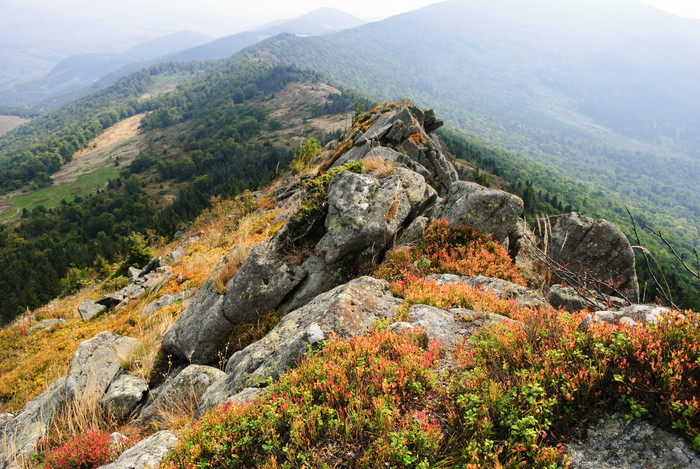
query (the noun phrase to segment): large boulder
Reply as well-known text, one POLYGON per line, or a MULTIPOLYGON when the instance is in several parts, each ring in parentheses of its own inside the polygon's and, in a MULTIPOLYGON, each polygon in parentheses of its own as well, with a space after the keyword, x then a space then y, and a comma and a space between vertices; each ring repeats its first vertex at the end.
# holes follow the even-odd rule
POLYGON ((236 393, 238 388, 263 384, 269 378, 276 379, 287 369, 295 364, 308 351, 309 346, 328 338, 333 334, 342 338, 348 338, 367 331, 373 323, 381 319, 392 318, 402 301, 390 295, 388 282, 368 277, 362 277, 319 295, 306 305, 286 315, 276 327, 261 340, 232 355, 226 365, 227 377, 207 390, 203 398, 207 405, 221 404, 236 393))
POLYGON ((139 343, 137 339, 122 336, 110 332, 104 331, 99 333, 94 337, 81 343, 73 357, 65 383, 66 392, 71 396, 83 398, 101 398, 113 380, 122 368, 122 362, 139 343))
POLYGON ((608 282, 615 287, 610 289, 604 285, 599 285, 603 294, 612 295, 622 294, 632 303, 638 302, 639 293, 635 268, 635 257, 629 242, 623 233, 613 224, 605 220, 597 220, 581 216, 576 212, 549 217, 546 230, 542 225, 538 226, 537 233, 543 241, 541 247, 550 259, 567 268, 570 272, 603 282, 608 282))
POLYGON ((648 422, 637 418, 628 424, 622 415, 616 414, 610 416, 605 416, 587 427, 587 437, 582 444, 570 443, 565 447, 572 469, 597 468, 602 469, 631 469, 644 468, 667 469, 700 469, 700 456, 681 437, 651 426, 648 422))
POLYGON ((401 168, 395 174, 381 179, 365 174, 356 174, 345 171, 341 172, 333 178, 328 191, 328 214, 325 220, 326 233, 315 247, 315 252, 328 263, 337 261, 351 253, 361 253, 369 248, 374 248, 372 254, 381 253, 392 240, 409 215, 416 210, 424 199, 426 188, 424 178, 418 174, 401 168))
POLYGON ((494 240, 507 248, 511 245, 516 245, 520 231, 518 225, 524 206, 523 201, 515 195, 496 189, 490 189, 473 182, 458 181, 451 185, 441 217, 447 219, 452 226, 462 225, 471 226, 486 234, 490 235, 494 240))
POLYGON ((5 421, 0 428, 0 464, 0 468, 13 467, 24 467, 22 461, 26 460, 35 453, 39 440, 45 435, 53 415, 68 399, 65 388, 66 377, 62 377, 53 383, 38 396, 27 404, 11 418, 5 421))
POLYGON ((226 374, 222 371, 216 368, 200 365, 190 365, 180 372, 173 378, 166 381, 158 390, 155 396, 146 407, 144 407, 135 423, 142 428, 151 425, 159 426, 163 421, 162 413, 169 413, 171 408, 191 409, 193 412, 198 407, 201 396, 212 384, 225 378, 226 374))
POLYGON ((171 431, 164 430, 156 433, 146 438, 131 448, 122 453, 118 459, 114 462, 100 467, 99 469, 148 469, 157 467, 168 452, 172 450, 177 445, 179 441, 176 435, 171 431))

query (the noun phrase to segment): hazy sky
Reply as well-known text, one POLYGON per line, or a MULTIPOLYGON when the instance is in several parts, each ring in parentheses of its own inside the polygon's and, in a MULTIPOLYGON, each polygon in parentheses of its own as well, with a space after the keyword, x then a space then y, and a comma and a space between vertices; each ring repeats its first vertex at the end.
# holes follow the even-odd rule
MULTIPOLYGON (((4 42, 25 42, 29 45, 50 41, 65 41, 66 47, 82 40, 85 46, 99 49, 120 40, 125 47, 157 36, 184 29, 196 30, 214 36, 222 36, 253 28, 271 21, 295 17, 312 10, 326 6, 343 10, 365 20, 375 20, 422 7, 437 1, 425 0, 379 1, 375 0, 303 0, 289 1, 267 0, 38 0, 0 0, 0 46, 4 42), (105 37, 108 31, 115 36, 109 38, 105 37)), ((642 0, 647 3, 679 15, 700 18, 700 0, 642 0)))

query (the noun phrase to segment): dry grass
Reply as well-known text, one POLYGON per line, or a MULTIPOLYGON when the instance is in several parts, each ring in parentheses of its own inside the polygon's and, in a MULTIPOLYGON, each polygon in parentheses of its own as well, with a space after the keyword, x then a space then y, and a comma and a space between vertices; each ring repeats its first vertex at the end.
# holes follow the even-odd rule
POLYGON ((162 341, 166 333, 175 322, 184 308, 180 303, 174 304, 162 309, 155 314, 150 315, 142 321, 139 325, 140 344, 135 347, 122 363, 124 369, 148 382, 151 381, 153 371, 156 367, 159 360, 159 354, 162 341))
POLYGON ((50 448, 54 448, 90 431, 112 432, 117 430, 117 423, 103 408, 100 401, 102 393, 97 389, 94 378, 95 374, 88 374, 88 379, 84 391, 58 410, 52 419, 45 437, 40 443, 40 450, 44 451, 50 448))
POLYGON ((375 173, 378 177, 383 178, 395 172, 396 168, 394 162, 382 158, 377 156, 371 156, 364 159, 364 165, 366 173, 375 173))
POLYGON ((194 385, 190 385, 187 389, 179 389, 177 393, 166 401, 167 403, 156 404, 155 411, 155 416, 152 422, 149 426, 152 430, 166 429, 177 430, 182 428, 192 421, 197 410, 202 396, 197 391, 194 385))
MULTIPOLYGON (((64 318, 68 323, 51 331, 40 331, 27 336, 20 319, 0 331, 0 412, 16 412, 58 378, 65 375, 78 345, 105 330, 140 339, 143 344, 125 361, 133 373, 149 379, 159 359, 158 353, 164 334, 179 316, 184 308, 179 302, 147 317, 140 316, 144 306, 158 298, 154 295, 148 294, 120 309, 84 323, 76 310, 83 300, 101 297, 101 285, 85 288, 73 296, 55 300, 29 314, 32 320, 23 319, 28 327, 43 319, 64 318)), ((204 235, 185 247, 185 256, 171 265, 174 274, 157 295, 171 294, 200 287, 213 272, 220 259, 225 255, 231 272, 242 265, 253 246, 268 238, 283 226, 285 220, 273 221, 283 209, 274 207, 268 210, 260 208, 247 215, 239 214, 237 201, 219 201, 215 208, 204 214, 205 220, 199 220, 198 229, 203 229, 204 235), (182 273, 182 281, 177 280, 182 273)), ((175 242, 158 249, 158 255, 164 255, 178 247, 175 242)), ((259 205, 267 209, 271 207, 269 199, 262 199, 259 205)))

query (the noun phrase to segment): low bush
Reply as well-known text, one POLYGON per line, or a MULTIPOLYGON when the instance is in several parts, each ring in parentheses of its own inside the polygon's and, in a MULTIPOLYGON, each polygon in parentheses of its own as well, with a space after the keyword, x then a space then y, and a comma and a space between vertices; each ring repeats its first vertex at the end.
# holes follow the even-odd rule
POLYGON ((135 439, 126 437, 118 443, 110 442, 110 432, 89 431, 50 451, 46 455, 44 462, 44 469, 90 469, 99 467, 114 461, 122 452, 135 444, 135 439))
POLYGON ((349 467, 354 466, 431 467, 445 440, 436 418, 445 414, 439 406, 437 374, 435 368, 439 352, 435 345, 424 346, 421 333, 396 334, 384 331, 376 331, 366 336, 354 338, 350 341, 333 340, 320 352, 311 354, 298 368, 289 372, 270 388, 267 394, 250 405, 229 405, 212 410, 186 431, 178 448, 168 456, 162 468, 252 467, 349 467))
POLYGON ((423 277, 430 274, 445 273, 470 276, 481 275, 498 278, 524 285, 524 279, 502 246, 487 236, 470 227, 464 226, 450 226, 446 219, 436 219, 425 231, 422 240, 417 246, 400 248, 390 251, 383 262, 375 271, 376 276, 390 280, 403 279, 410 277, 423 277))

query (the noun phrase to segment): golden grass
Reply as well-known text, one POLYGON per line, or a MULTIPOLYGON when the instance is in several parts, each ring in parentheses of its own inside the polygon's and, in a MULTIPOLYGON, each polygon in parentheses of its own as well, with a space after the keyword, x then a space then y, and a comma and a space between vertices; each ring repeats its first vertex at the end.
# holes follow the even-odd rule
MULTIPOLYGON (((40 331, 26 336, 26 327, 22 328, 22 320, 17 320, 0 331, 0 412, 15 412, 20 409, 56 379, 66 374, 72 358, 79 344, 105 330, 140 339, 142 344, 125 363, 133 373, 149 379, 158 360, 158 352, 164 335, 185 307, 179 302, 147 317, 140 316, 144 306, 158 298, 152 294, 147 294, 123 308, 100 316, 88 322, 83 322, 76 310, 84 299, 96 299, 102 295, 100 284, 82 290, 74 295, 56 300, 30 313, 31 320, 24 319, 25 325, 30 327, 40 319, 63 318, 68 323, 50 332, 40 331)), ((272 206, 267 198, 260 201, 262 207, 247 216, 238 211, 237 201, 220 201, 197 222, 193 231, 204 230, 204 235, 185 247, 185 256, 171 265, 174 274, 159 292, 158 296, 180 292, 192 288, 199 288, 212 273, 222 256, 227 255, 228 264, 237 269, 243 264, 253 246, 268 238, 283 226, 284 220, 274 221, 283 209, 272 206), (182 281, 177 280, 182 273, 182 281)), ((174 242, 158 248, 158 255, 164 255, 176 248, 178 243, 174 242)))
POLYGON ((374 172, 378 177, 383 178, 395 172, 396 168, 393 162, 389 160, 386 160, 378 156, 371 156, 364 159, 364 165, 366 173, 370 173, 374 172))
POLYGON ((90 431, 112 432, 117 430, 117 421, 103 409, 101 402, 101 394, 95 386, 94 372, 88 376, 84 392, 59 409, 51 420, 46 436, 40 443, 41 449, 47 449, 46 446, 57 447, 81 435, 90 431))

